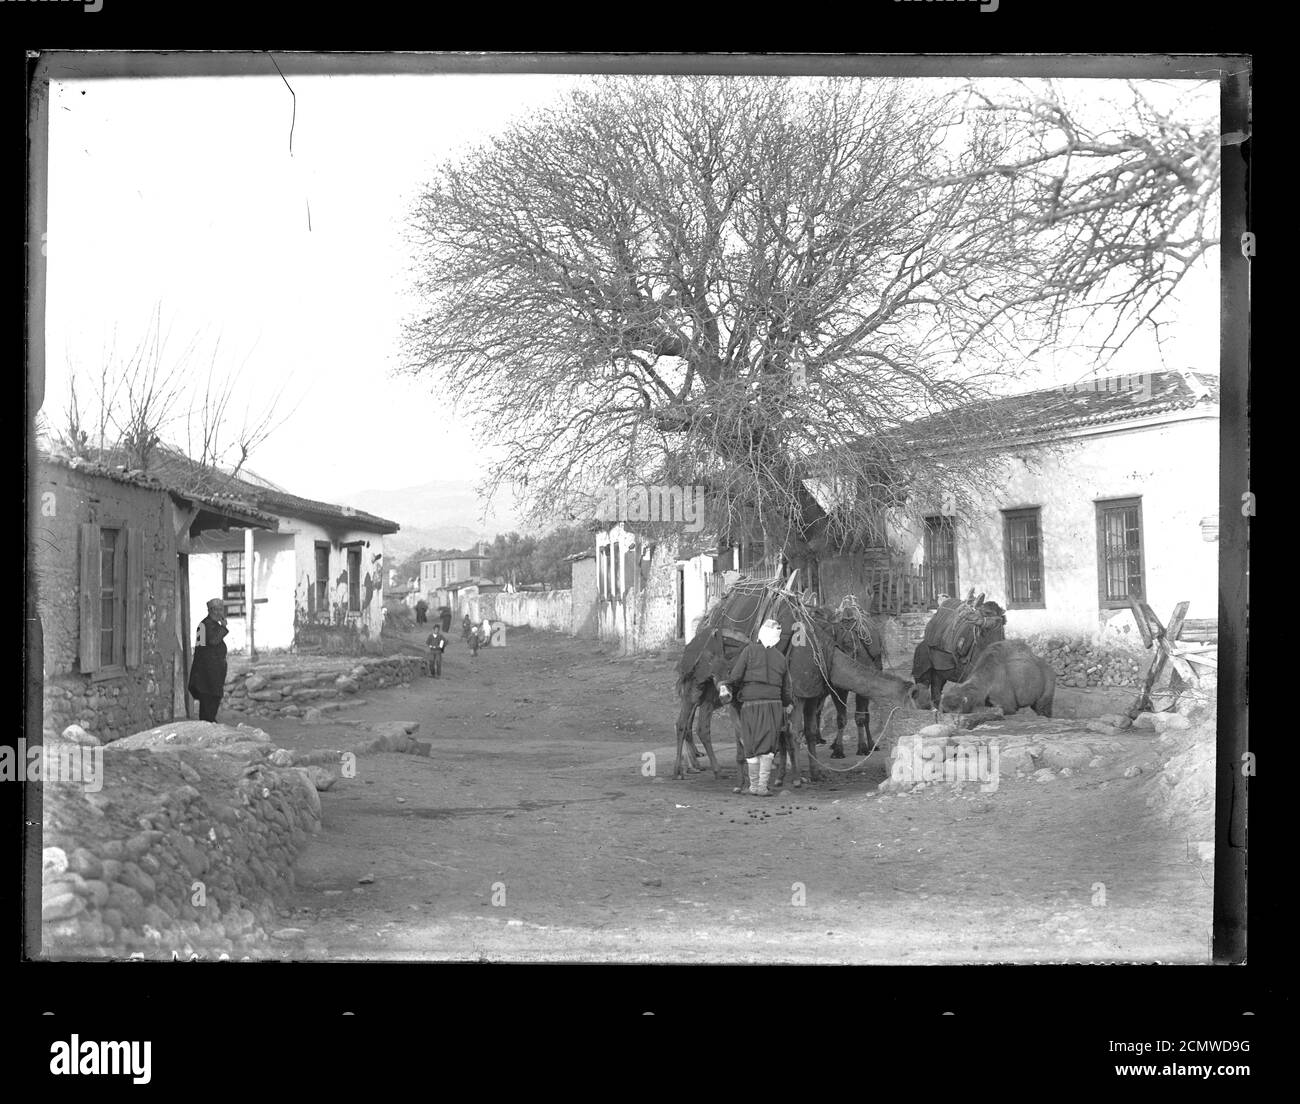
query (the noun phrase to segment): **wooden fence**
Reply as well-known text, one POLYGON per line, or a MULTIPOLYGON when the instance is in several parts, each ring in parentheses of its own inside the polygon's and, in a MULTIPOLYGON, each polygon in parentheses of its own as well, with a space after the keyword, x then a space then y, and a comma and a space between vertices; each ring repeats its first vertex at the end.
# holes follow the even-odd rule
POLYGON ((862 593, 868 600, 868 611, 889 615, 898 615, 905 612, 923 610, 928 606, 926 581, 922 573, 905 567, 892 566, 887 568, 868 568, 864 570, 865 580, 862 593))
MULTIPOLYGON (((927 610, 928 606, 926 579, 922 573, 909 567, 894 566, 885 568, 866 568, 862 570, 862 585, 855 592, 861 600, 866 611, 895 616, 906 612, 927 610)), ((725 581, 722 573, 705 576, 706 605, 709 609, 725 592, 725 581)), ((748 569, 741 574, 757 578, 764 577, 763 572, 748 569)), ((838 595, 822 595, 823 600, 838 600, 838 595)))

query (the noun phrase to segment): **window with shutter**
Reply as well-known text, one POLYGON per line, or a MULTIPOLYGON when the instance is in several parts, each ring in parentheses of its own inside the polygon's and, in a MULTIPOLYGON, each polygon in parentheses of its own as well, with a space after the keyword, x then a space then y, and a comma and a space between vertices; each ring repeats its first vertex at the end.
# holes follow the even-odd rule
POLYGON ((125 633, 125 664, 128 669, 139 667, 141 661, 143 630, 143 591, 142 578, 143 536, 140 529, 131 526, 125 530, 126 546, 124 611, 125 633))
POLYGON ((118 583, 121 574, 120 569, 125 558, 125 550, 120 528, 100 527, 100 573, 99 584, 100 630, 99 669, 116 665, 121 636, 118 630, 117 608, 123 591, 118 583))
POLYGON ((79 599, 80 610, 79 623, 79 666, 82 674, 93 674, 100 668, 100 547, 99 526, 92 523, 81 524, 81 552, 79 599))
POLYGON ((116 521, 81 524, 79 619, 79 665, 81 673, 103 678, 118 676, 141 663, 143 636, 143 536, 140 530, 116 521))

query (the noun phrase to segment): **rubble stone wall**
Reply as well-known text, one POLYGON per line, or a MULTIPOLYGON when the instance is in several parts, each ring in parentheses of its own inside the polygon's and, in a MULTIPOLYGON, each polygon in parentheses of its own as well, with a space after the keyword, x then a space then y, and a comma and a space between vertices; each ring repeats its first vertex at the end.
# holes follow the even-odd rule
POLYGON ((320 826, 320 802, 308 768, 273 766, 267 756, 273 749, 266 735, 257 729, 195 722, 175 722, 92 750, 102 761, 98 787, 82 781, 45 781, 42 948, 49 957, 173 957, 262 956, 279 903, 293 887, 292 866, 300 850, 320 826))
POLYGON ((310 716, 309 711, 331 712, 360 692, 398 685, 427 674, 426 661, 423 657, 400 655, 356 660, 326 657, 294 657, 281 661, 229 664, 223 707, 256 716, 310 716))
POLYGON ((106 741, 173 716, 173 661, 177 648, 175 620, 177 563, 170 497, 161 491, 42 463, 37 471, 35 500, 42 505, 36 518, 31 553, 37 575, 44 650, 44 731, 49 738, 71 724, 81 724, 106 741), (80 672, 80 526, 84 523, 123 525, 140 531, 144 562, 138 566, 142 589, 140 662, 108 678, 80 672))

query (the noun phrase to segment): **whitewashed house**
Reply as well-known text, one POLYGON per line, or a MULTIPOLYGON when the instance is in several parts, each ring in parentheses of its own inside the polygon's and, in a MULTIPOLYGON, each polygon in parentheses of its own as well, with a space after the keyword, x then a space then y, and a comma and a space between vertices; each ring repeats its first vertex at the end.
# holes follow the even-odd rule
POLYGON ((205 533, 194 541, 190 557, 191 620, 201 621, 208 598, 224 598, 230 631, 226 643, 233 652, 247 650, 249 634, 248 582, 251 563, 253 599, 253 637, 256 650, 354 651, 367 640, 377 639, 382 627, 385 570, 383 536, 399 531, 398 523, 348 507, 308 499, 241 480, 240 496, 279 520, 275 533, 238 530, 205 533))
POLYGON ((275 521, 272 527, 211 526, 189 540, 187 570, 189 582, 188 606, 190 623, 195 626, 206 614, 206 601, 220 597, 226 602, 229 631, 225 644, 233 653, 250 649, 250 609, 254 650, 359 651, 368 640, 377 640, 382 627, 385 572, 383 537, 400 530, 397 523, 350 507, 307 499, 250 476, 239 477, 198 464, 174 450, 162 448, 150 459, 149 474, 174 491, 201 490, 209 502, 240 503, 275 521))
POLYGON ((743 573, 772 574, 761 542, 744 540, 721 547, 715 534, 704 532, 641 532, 635 522, 603 523, 595 532, 596 627, 598 638, 630 652, 651 649, 690 639, 728 581, 733 581, 743 573))
POLYGON ((942 502, 931 502, 922 524, 892 535, 893 550, 924 573, 928 592, 964 595, 972 588, 1007 607, 1009 633, 1017 636, 1044 633, 1104 639, 1133 633, 1129 594, 1144 598, 1164 620, 1179 601, 1190 601, 1189 619, 1217 619, 1219 478, 1219 391, 1217 375, 1173 371, 1105 378, 1069 388, 1038 391, 1002 399, 1011 411, 1023 412, 1024 433, 1004 441, 1007 469, 969 517, 945 516, 942 502))

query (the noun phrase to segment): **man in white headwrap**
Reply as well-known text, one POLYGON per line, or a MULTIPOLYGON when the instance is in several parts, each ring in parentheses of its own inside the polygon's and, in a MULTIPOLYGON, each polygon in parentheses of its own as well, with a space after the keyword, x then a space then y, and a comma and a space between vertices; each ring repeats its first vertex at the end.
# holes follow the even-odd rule
POLYGON ((733 692, 738 691, 740 702, 740 740, 749 771, 749 787, 737 786, 734 792, 771 797, 768 782, 784 714, 794 707, 787 659, 776 647, 783 631, 777 621, 769 619, 759 628, 758 641, 748 644, 734 664, 729 681, 733 692))

